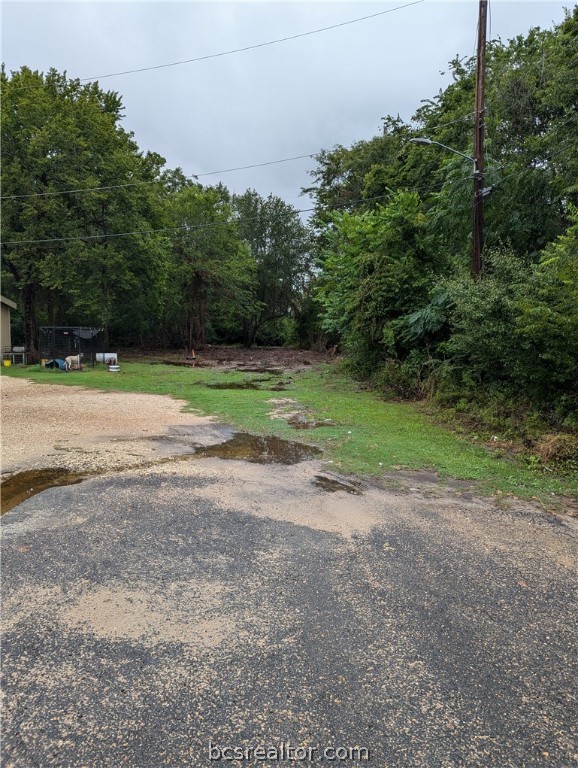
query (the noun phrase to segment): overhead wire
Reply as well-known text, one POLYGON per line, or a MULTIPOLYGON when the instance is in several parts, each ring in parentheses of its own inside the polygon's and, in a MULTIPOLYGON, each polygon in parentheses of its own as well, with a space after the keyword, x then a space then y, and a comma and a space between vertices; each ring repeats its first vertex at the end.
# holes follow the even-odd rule
MULTIPOLYGON (((79 235, 57 238, 33 239, 24 240, 0 241, 0 245, 21 245, 44 244, 59 242, 67 242, 83 240, 98 240, 139 235, 147 235, 167 232, 190 231, 237 223, 241 221, 252 221, 260 217, 248 217, 240 219, 233 218, 229 220, 196 225, 182 225, 174 227, 168 227, 117 233, 86 235, 79 235)), ((333 209, 371 202, 389 197, 391 193, 365 198, 359 198, 335 204, 333 209)), ((407 191, 419 192, 424 191, 432 192, 442 188, 446 184, 457 184, 472 177, 467 176, 462 179, 448 180, 435 186, 425 187, 407 188, 407 191)), ((317 206, 301 209, 294 209, 292 213, 311 213, 317 211, 317 206)))
MULTIPOLYGON (((111 190, 158 183, 160 179, 156 179, 148 181, 141 181, 124 183, 124 184, 74 188, 65 190, 55 190, 33 193, 14 195, 4 195, 0 196, 0 200, 8 200, 61 195, 88 193, 111 190)), ((183 177, 189 180, 215 175, 262 167, 315 157, 320 151, 258 163, 219 170, 187 175, 183 177)), ((430 130, 434 130, 441 127, 459 122, 471 118, 473 112, 453 120, 431 127, 430 130)))
MULTIPOLYGON (((116 185, 107 185, 91 187, 82 187, 63 190, 57 190, 15 195, 0 195, 0 200, 8 200, 72 194, 90 193, 159 183, 160 179, 155 180, 130 182, 116 185)), ((310 153, 258 163, 251 164, 195 174, 183 175, 185 179, 191 180, 209 176, 274 165, 304 159, 313 158, 320 153, 318 151, 310 153)), ((430 131, 470 119, 475 113, 471 112, 453 120, 427 127, 430 131)), ((565 126, 569 122, 576 119, 573 114, 558 124, 558 128, 565 126)))
MULTIPOLYGON (((0 241, 0 245, 21 245, 44 244, 56 242, 68 242, 82 240, 99 240, 139 235, 147 235, 165 232, 193 231, 257 219, 259 217, 249 217, 241 219, 231 219, 227 221, 213 222, 196 225, 183 225, 175 227, 170 227, 142 230, 137 230, 128 232, 90 235, 78 235, 61 238, 34 239, 24 240, 0 241)), ((470 180, 471 176, 457 179, 448 179, 434 186, 407 188, 407 191, 418 192, 433 192, 441 190, 445 185, 457 184, 470 180)), ((371 202, 389 197, 390 193, 374 196, 367 198, 359 198, 335 204, 333 209, 371 202)), ((495 188, 505 182, 520 177, 530 170, 526 168, 515 173, 509 174, 492 186, 495 188)), ((317 206, 293 210, 294 214, 317 212, 317 206)), ((550 159, 565 150, 566 146, 561 146, 557 151, 550 154, 550 159)))
POLYGON ((178 66, 231 55, 261 48, 313 35, 372 19, 422 3, 425 0, 414 0, 399 6, 347 21, 284 37, 260 43, 220 52, 177 61, 121 71, 90 77, 79 78, 79 82, 84 82, 149 71, 178 66))
MULTIPOLYGON (((159 183, 159 178, 154 180, 130 182, 121 184, 74 188, 63 190, 53 190, 41 192, 13 195, 0 195, 0 200, 9 200, 72 194, 90 193, 159 183)), ((190 180, 215 175, 262 167, 315 157, 320 150, 310 153, 279 159, 207 172, 185 175, 184 178, 190 180)), ((427 130, 432 130, 469 119, 475 114, 472 112, 452 120, 431 127, 427 130)))
POLYGON ((432 131, 444 127, 471 119, 475 114, 472 110, 472 112, 457 118, 453 120, 449 121, 433 126, 428 126, 428 130, 432 131))
MULTIPOLYGON (((76 194, 88 192, 95 192, 159 183, 160 179, 156 179, 148 181, 140 181, 121 184, 79 188, 41 192, 17 195, 6 195, 0 197, 1 200, 29 198, 34 197, 52 196, 68 194, 76 194)), ((313 157, 317 152, 259 163, 220 170, 187 175, 183 178, 190 180, 212 175, 268 166, 313 157)))

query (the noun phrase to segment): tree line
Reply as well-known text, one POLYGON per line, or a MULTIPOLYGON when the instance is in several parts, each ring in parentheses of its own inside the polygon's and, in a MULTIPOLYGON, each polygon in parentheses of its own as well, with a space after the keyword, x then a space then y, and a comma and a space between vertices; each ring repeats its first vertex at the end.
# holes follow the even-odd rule
POLYGON ((223 184, 207 188, 177 169, 165 169, 165 160, 156 153, 140 151, 132 134, 122 128, 122 103, 118 93, 103 91, 97 83, 83 84, 51 69, 46 75, 24 68, 9 75, 2 69, 3 216, 2 223, 4 292, 20 300, 22 341, 34 351, 40 325, 92 325, 104 328, 107 344, 199 348, 209 341, 284 343, 293 332, 305 288, 314 267, 311 231, 301 220, 297 210, 274 195, 264 198, 252 189, 235 196, 223 184))
POLYGON ((488 44, 485 111, 486 141, 484 263, 480 280, 470 279, 472 168, 465 159, 442 148, 411 143, 412 138, 423 136, 472 156, 475 60, 456 57, 449 65, 452 83, 418 107, 410 122, 386 115, 379 134, 371 139, 319 151, 307 191, 315 199, 315 213, 306 226, 295 209, 273 194, 266 199, 253 190, 235 196, 223 185, 205 187, 179 170, 166 170, 164 159, 153 152, 142 152, 122 125, 122 104, 118 93, 103 91, 97 83, 83 84, 51 69, 46 75, 23 68, 2 78, 4 292, 21 301, 24 342, 34 349, 39 324, 92 324, 102 326, 115 345, 156 345, 191 348, 210 342, 300 344, 341 343, 353 372, 405 397, 432 395, 459 408, 490 401, 494 409, 521 402, 560 425, 576 426, 578 416, 578 6, 551 30, 534 29, 505 43, 495 39, 488 44))

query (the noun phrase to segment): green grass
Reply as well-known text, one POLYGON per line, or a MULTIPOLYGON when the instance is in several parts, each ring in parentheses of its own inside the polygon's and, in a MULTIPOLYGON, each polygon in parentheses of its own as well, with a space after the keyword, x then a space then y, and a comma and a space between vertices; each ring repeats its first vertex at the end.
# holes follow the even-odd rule
MULTIPOLYGON (((112 390, 168 395, 187 401, 186 409, 217 416, 223 422, 257 434, 272 434, 285 438, 313 444, 323 449, 327 460, 333 460, 335 470, 365 476, 379 476, 396 469, 430 469, 445 477, 473 481, 481 494, 510 493, 522 498, 536 498, 552 507, 558 495, 578 497, 578 477, 560 475, 538 468, 528 468, 515 458, 505 458, 436 424, 415 404, 384 401, 371 391, 360 391, 358 385, 334 367, 328 365, 293 374, 286 392, 274 392, 267 390, 218 390, 205 387, 209 383, 254 381, 265 378, 263 374, 223 372, 200 368, 191 369, 160 364, 138 363, 123 363, 120 373, 111 373, 103 367, 68 373, 48 371, 37 366, 4 368, 2 374, 41 382, 112 390), (272 399, 291 398, 312 418, 317 420, 330 419, 336 426, 296 431, 282 419, 271 419, 272 399)), ((281 376, 259 384, 268 387, 289 377, 281 376)))

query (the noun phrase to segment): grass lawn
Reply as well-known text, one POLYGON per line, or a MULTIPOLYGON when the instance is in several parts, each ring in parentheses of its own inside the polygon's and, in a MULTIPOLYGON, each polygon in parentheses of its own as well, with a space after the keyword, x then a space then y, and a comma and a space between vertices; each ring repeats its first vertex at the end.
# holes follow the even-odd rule
POLYGON ((135 362, 122 364, 120 373, 111 373, 103 366, 67 373, 42 369, 38 366, 3 368, 2 374, 41 382, 112 390, 169 395, 187 401, 186 409, 216 416, 223 422, 257 434, 273 434, 284 438, 313 444, 323 449, 326 460, 332 460, 337 471, 365 476, 379 476, 396 469, 425 469, 437 471, 441 476, 473 481, 480 493, 510 493, 525 499, 536 498, 548 506, 555 506, 556 496, 578 497, 578 476, 558 475, 543 468, 527 468, 519 459, 499 456, 482 445, 476 444, 437 425, 414 404, 383 401, 373 392, 359 390, 358 385, 331 365, 318 366, 303 372, 271 377, 265 382, 266 375, 237 372, 218 372, 214 370, 135 362), (301 411, 316 421, 330 420, 333 425, 307 430, 296 430, 283 419, 272 419, 269 413, 277 407, 301 411), (211 389, 206 384, 256 382, 261 389, 211 389), (271 391, 270 387, 281 381, 287 382, 286 391, 271 391), (297 403, 271 403, 272 399, 291 399, 297 403))

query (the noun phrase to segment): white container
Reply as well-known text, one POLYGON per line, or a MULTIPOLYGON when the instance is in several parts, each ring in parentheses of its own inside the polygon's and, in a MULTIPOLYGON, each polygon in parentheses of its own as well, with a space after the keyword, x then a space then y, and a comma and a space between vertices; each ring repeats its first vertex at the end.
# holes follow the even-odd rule
POLYGON ((118 365, 109 365, 108 368, 109 372, 119 372, 120 370, 120 366, 118 365))

